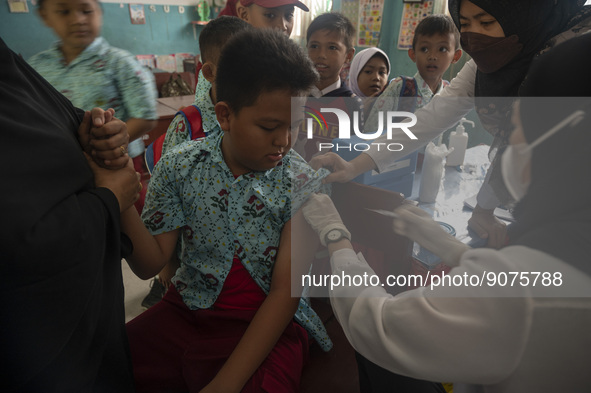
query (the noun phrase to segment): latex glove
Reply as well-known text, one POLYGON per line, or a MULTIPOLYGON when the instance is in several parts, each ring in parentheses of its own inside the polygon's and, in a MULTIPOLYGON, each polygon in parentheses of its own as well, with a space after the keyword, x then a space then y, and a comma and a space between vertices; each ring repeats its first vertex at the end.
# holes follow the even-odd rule
POLYGON ((402 205, 393 212, 399 216, 394 221, 394 231, 398 234, 407 237, 441 258, 448 266, 457 266, 463 253, 470 248, 445 231, 438 223, 434 221, 430 215, 419 208, 411 205, 402 205))
POLYGON ((339 214, 330 197, 325 194, 313 194, 303 206, 302 211, 305 219, 315 232, 319 235, 321 244, 326 247, 326 236, 328 232, 334 229, 339 229, 347 233, 349 240, 351 237, 350 233, 343 223, 339 214))
POLYGON ((353 165, 335 153, 331 152, 313 157, 310 161, 310 166, 316 170, 320 168, 328 168, 332 173, 323 180, 324 183, 333 183, 331 182, 345 183, 351 180, 357 176, 356 171, 353 165))
POLYGON ((488 210, 489 209, 484 209, 477 205, 473 211, 472 215, 468 222, 468 226, 477 233, 480 238, 488 239, 487 243, 487 247, 498 249, 506 245, 507 228, 506 224, 498 219, 494 215, 494 209, 488 210))

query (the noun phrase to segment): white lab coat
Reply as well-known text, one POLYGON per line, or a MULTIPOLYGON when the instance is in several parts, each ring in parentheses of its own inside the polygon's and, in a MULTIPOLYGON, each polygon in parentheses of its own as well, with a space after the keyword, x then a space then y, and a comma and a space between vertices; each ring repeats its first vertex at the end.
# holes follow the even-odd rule
MULTIPOLYGON (((479 249, 466 252, 457 267, 453 268, 450 274, 484 277, 494 274, 514 272, 560 272, 562 276, 562 287, 530 286, 497 287, 479 286, 421 288, 393 296, 387 294, 383 287, 337 287, 330 291, 331 301, 334 312, 354 348, 371 361, 396 373, 427 380, 455 383, 453 392, 591 392, 591 277, 550 255, 522 246, 512 246, 501 250, 479 249), (588 296, 583 298, 575 298, 571 296, 588 296)), ((331 259, 333 274, 373 274, 372 270, 362 257, 348 249, 335 252, 331 259)))

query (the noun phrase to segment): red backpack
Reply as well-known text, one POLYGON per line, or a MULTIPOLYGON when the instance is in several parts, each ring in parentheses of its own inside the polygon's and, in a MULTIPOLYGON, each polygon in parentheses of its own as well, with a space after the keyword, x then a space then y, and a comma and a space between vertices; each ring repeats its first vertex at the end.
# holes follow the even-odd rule
MULTIPOLYGON (((190 105, 180 110, 175 116, 180 114, 184 116, 186 123, 189 128, 190 139, 186 140, 194 140, 203 138, 207 136, 203 129, 201 112, 198 107, 194 105, 190 105)), ((155 166, 162 156, 162 149, 166 134, 166 132, 152 142, 146 149, 145 153, 146 163, 149 171, 152 173, 155 166)))

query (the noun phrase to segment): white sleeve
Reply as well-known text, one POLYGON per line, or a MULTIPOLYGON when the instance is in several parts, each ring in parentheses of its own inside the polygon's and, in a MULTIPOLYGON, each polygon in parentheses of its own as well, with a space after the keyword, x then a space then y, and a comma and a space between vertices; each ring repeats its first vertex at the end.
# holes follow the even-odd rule
POLYGON ((369 155, 375 163, 378 171, 384 170, 393 162, 419 149, 444 132, 452 127, 474 107, 474 90, 477 67, 473 60, 469 60, 447 87, 442 90, 440 94, 434 96, 429 104, 416 111, 417 123, 410 129, 417 139, 412 141, 402 130, 394 130, 392 139, 387 139, 386 133, 376 139, 372 149, 364 153, 369 155), (394 152, 382 147, 378 149, 377 143, 389 144, 394 143, 401 143, 405 148, 398 152, 394 152))
MULTIPOLYGON (((498 288, 464 286, 460 287, 419 288, 394 296, 387 294, 382 286, 372 287, 351 286, 331 288, 330 295, 333 310, 349 341, 356 350, 371 361, 393 372, 421 379, 485 384, 498 382, 504 379, 515 369, 524 350, 531 314, 531 303, 523 287, 503 288, 502 294, 510 298, 500 298, 498 288)), ((514 266, 499 251, 482 249, 465 252, 459 267, 453 269, 450 274, 482 276, 484 272, 497 272, 514 270, 514 266)), ((362 256, 349 249, 336 251, 331 258, 333 274, 361 275, 374 273, 362 256)))

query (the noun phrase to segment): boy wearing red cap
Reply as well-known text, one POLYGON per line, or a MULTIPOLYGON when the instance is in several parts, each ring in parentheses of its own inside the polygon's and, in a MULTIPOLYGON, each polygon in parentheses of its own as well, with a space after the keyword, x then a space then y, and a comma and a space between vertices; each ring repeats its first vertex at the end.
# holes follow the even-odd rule
POLYGON ((229 0, 225 8, 221 11, 219 15, 227 15, 239 17, 257 28, 268 27, 279 29, 284 32, 289 36, 293 27, 293 21, 294 7, 298 7, 306 12, 309 11, 308 7, 300 1, 294 0, 229 0))

